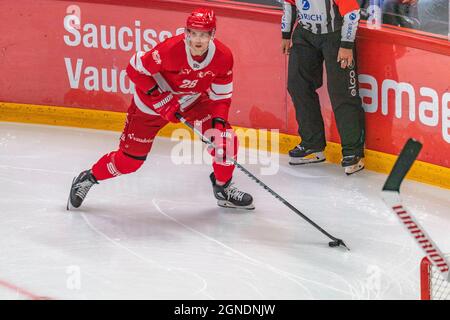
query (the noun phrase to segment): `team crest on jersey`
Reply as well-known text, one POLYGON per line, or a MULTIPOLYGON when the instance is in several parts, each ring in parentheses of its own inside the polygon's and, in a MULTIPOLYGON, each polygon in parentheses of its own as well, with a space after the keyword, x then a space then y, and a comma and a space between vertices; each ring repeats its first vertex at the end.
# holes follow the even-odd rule
POLYGON ((156 64, 161 64, 162 62, 160 57, 159 52, 160 51, 156 50, 154 52, 153 50, 152 56, 156 64))
POLYGON ((213 77, 216 75, 211 71, 208 71, 204 72, 200 71, 198 74, 199 79, 200 78, 203 78, 209 75, 213 77))

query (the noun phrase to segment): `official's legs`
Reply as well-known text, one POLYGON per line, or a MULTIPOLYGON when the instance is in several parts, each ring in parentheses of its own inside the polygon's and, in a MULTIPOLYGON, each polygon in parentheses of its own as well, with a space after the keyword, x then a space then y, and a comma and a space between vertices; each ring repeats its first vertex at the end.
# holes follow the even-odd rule
POLYGON ((293 45, 290 52, 288 70, 288 91, 291 97, 296 110, 296 117, 299 127, 299 134, 302 140, 301 145, 306 148, 317 149, 324 149, 326 144, 323 119, 321 114, 319 97, 316 90, 322 86, 323 80, 323 57, 320 50, 313 41, 309 32, 297 27, 293 34, 293 45))
POLYGON ((323 51, 326 66, 328 90, 337 126, 341 140, 343 156, 356 155, 364 157, 365 128, 365 114, 359 94, 358 76, 356 66, 356 52, 354 52, 355 61, 352 67, 342 69, 337 61, 337 57, 340 44, 340 32, 327 34, 328 40, 323 42, 323 51))

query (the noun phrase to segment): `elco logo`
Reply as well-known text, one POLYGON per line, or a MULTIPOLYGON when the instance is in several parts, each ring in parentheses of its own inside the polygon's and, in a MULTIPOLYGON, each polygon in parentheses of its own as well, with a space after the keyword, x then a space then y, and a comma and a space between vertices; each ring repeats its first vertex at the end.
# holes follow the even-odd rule
POLYGON ((310 8, 310 4, 308 0, 302 0, 302 5, 303 5, 302 9, 305 10, 309 10, 310 8))
POLYGON ((355 65, 354 60, 350 66, 349 65, 350 72, 349 74, 350 78, 349 85, 348 89, 349 89, 351 95, 354 97, 357 95, 356 82, 356 76, 355 65))
POLYGON ((355 20, 356 19, 356 15, 357 14, 353 13, 351 14, 350 15, 350 20, 355 20))

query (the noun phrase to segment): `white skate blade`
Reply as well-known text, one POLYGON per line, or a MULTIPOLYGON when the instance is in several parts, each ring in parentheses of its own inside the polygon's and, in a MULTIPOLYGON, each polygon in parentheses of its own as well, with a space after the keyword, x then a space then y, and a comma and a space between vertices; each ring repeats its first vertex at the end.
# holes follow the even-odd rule
POLYGON ((324 162, 325 160, 325 156, 323 152, 315 152, 317 153, 313 153, 305 157, 300 158, 294 157, 290 157, 289 165, 300 165, 313 163, 317 163, 324 162))
POLYGON ((218 200, 217 202, 218 206, 226 208, 238 209, 245 210, 254 210, 255 208, 254 204, 253 203, 247 206, 237 206, 230 202, 226 200, 218 200))
POLYGON ((360 171, 364 169, 364 163, 363 159, 360 159, 358 163, 354 165, 346 167, 344 167, 344 168, 346 175, 350 175, 360 171))
POLYGON ((76 178, 77 177, 74 177, 71 185, 71 189, 70 189, 68 198, 67 202, 66 209, 69 211, 75 208, 76 207, 73 207, 70 201, 70 195, 72 188, 72 186, 76 178))
POLYGON ((75 208, 71 205, 70 200, 70 195, 69 198, 67 202, 67 206, 66 207, 67 211, 70 211, 74 209, 75 208))

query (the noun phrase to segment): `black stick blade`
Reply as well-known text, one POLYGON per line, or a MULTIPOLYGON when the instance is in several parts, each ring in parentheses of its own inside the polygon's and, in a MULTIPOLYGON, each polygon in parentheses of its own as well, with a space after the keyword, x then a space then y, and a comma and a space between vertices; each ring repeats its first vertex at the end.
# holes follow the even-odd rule
POLYGON ((340 239, 336 239, 336 240, 329 242, 329 246, 332 247, 337 247, 341 246, 345 247, 349 252, 350 250, 348 246, 347 248, 347 246, 344 242, 344 241, 340 239))
POLYGON ((415 160, 420 152, 422 145, 420 142, 410 138, 407 142, 403 148, 390 173, 383 187, 382 191, 395 191, 399 192, 400 186, 404 178, 412 166, 415 160))

